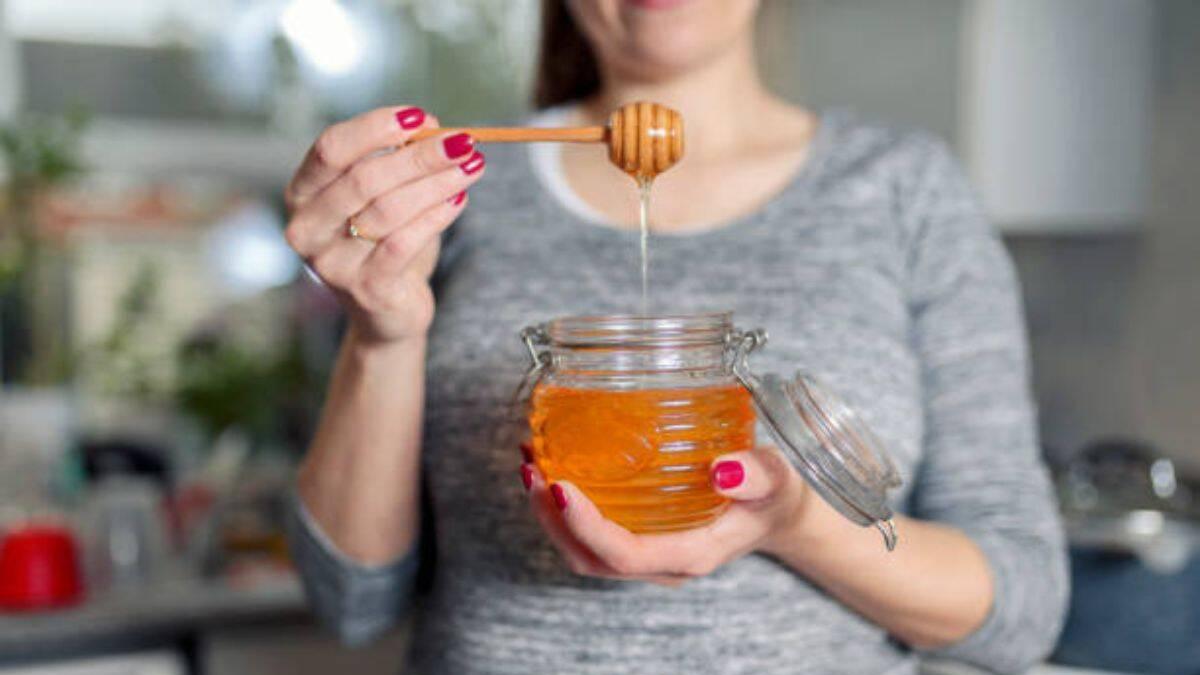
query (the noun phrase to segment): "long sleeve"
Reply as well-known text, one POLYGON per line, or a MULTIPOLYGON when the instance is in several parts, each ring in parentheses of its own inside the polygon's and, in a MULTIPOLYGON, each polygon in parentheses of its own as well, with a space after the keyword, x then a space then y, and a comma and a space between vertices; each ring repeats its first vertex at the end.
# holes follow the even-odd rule
POLYGON ((912 340, 921 362, 925 411, 924 458, 917 471, 910 506, 913 516, 955 526, 972 539, 986 555, 994 581, 995 599, 985 624, 963 641, 935 653, 1002 673, 1020 673, 1045 657, 1054 646, 1065 614, 1068 580, 1064 543, 1056 503, 1039 451, 1034 407, 1031 399, 1026 336, 1015 274, 1001 242, 985 220, 961 171, 942 144, 921 138, 922 168, 900 192, 909 234, 909 295, 913 320, 912 340))
POLYGON ((338 550, 307 511, 298 495, 293 495, 291 502, 290 537, 291 551, 302 580, 309 603, 318 617, 348 645, 361 645, 378 636, 402 618, 411 609, 419 563, 417 546, 395 561, 385 565, 369 566, 354 561, 338 550))

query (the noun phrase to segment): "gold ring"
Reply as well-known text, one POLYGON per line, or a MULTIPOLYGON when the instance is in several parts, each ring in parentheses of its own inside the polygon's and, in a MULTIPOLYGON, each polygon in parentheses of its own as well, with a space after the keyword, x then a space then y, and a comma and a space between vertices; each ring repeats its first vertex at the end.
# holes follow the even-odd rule
POLYGON ((364 235, 356 222, 358 214, 356 214, 347 219, 347 233, 351 238, 371 243, 375 243, 375 240, 364 235))

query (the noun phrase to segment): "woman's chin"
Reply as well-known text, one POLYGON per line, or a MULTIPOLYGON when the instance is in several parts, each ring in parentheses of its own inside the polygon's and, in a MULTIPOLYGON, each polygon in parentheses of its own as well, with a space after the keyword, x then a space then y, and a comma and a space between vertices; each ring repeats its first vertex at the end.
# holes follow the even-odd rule
POLYGON ((642 10, 670 10, 690 3, 694 0, 625 0, 626 4, 642 10))
POLYGON ((677 58, 645 58, 631 59, 621 70, 625 76, 636 82, 649 83, 666 82, 687 74, 696 68, 695 60, 677 58))
POLYGON ((682 35, 663 35, 657 40, 652 39, 648 40, 639 39, 636 47, 628 50, 620 59, 623 65, 621 69, 639 81, 664 81, 693 72, 720 56, 724 49, 718 45, 704 45, 688 39, 682 35))

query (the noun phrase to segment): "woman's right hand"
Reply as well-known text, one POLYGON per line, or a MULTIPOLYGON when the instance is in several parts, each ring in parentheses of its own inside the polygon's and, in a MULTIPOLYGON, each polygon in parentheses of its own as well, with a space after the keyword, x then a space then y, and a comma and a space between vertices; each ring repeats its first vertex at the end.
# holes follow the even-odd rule
POLYGON ((351 329, 358 339, 385 345, 424 336, 433 318, 434 305, 429 280, 437 259, 441 234, 466 206, 466 189, 482 176, 485 161, 467 134, 449 134, 409 143, 413 135, 422 128, 437 127, 437 120, 416 107, 381 108, 328 127, 319 135, 285 190, 285 201, 290 215, 285 237, 309 267, 335 292, 350 315, 351 329), (359 236, 349 234, 352 222, 359 236))

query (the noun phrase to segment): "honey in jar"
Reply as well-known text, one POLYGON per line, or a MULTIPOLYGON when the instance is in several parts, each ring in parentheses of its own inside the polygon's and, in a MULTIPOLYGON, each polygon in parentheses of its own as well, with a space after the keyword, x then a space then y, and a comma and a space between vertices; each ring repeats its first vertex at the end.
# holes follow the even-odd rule
POLYGON ((580 488, 608 518, 634 532, 655 532, 692 528, 710 522, 724 510, 728 500, 715 493, 710 484, 709 469, 713 459, 723 454, 749 449, 754 445, 755 417, 749 392, 736 382, 704 386, 616 390, 541 384, 533 392, 530 420, 534 461, 549 481, 566 480, 580 488))

